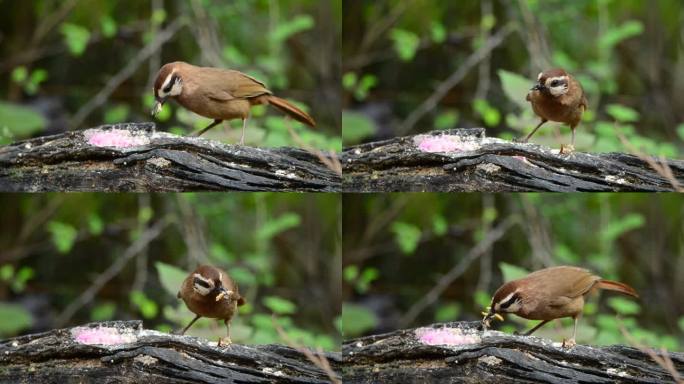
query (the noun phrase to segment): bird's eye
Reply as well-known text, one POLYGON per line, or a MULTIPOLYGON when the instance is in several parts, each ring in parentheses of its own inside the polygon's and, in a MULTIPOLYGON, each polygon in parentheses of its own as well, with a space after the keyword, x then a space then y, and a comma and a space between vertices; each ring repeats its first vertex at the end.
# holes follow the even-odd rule
POLYGON ((205 281, 198 278, 195 278, 194 280, 194 284, 197 285, 199 285, 203 287, 209 289, 207 288, 211 288, 210 287, 209 283, 205 281))
POLYGON ((178 77, 174 75, 172 79, 172 81, 169 81, 166 87, 163 88, 164 93, 166 93, 168 94, 171 90, 174 84, 179 81, 179 79, 178 77))
POLYGON ((556 86, 560 85, 560 81, 558 80, 554 80, 551 82, 551 86, 553 87, 557 87, 556 86))

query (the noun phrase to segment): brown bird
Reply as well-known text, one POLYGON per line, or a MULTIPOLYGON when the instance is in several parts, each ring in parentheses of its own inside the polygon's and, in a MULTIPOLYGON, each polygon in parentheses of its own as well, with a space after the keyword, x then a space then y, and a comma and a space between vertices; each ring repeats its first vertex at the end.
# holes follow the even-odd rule
MULTIPOLYGON (((565 71, 561 69, 552 69, 539 73, 536 84, 530 90, 525 99, 531 102, 533 110, 542 120, 521 142, 527 142, 542 125, 548 121, 567 123, 571 129, 572 137, 570 146, 566 146, 567 152, 574 152, 575 128, 579 123, 588 103, 580 83, 565 71)), ((560 153, 564 152, 564 146, 561 146, 560 153)))
POLYGON ((524 334, 529 335, 551 320, 566 317, 572 317, 574 321, 573 337, 563 345, 573 346, 575 342, 577 324, 583 310, 586 296, 593 290, 602 289, 615 291, 638 298, 636 291, 631 287, 623 283, 603 279, 585 269, 569 266, 558 266, 544 269, 534 272, 523 278, 505 283, 495 293, 488 312, 483 319, 484 326, 488 328, 490 319, 497 317, 501 319, 500 313, 512 313, 524 318, 543 321, 524 334))
MULTIPOLYGON (((230 321, 238 307, 245 304, 245 300, 239 293, 237 284, 230 278, 226 272, 213 266, 201 265, 196 270, 189 274, 182 284, 177 296, 184 301, 189 310, 197 315, 179 334, 183 335, 200 317, 223 319, 227 329, 227 337, 225 341, 230 345, 230 321)), ((219 347, 223 340, 219 339, 219 347)))
POLYGON ((154 95, 156 100, 151 112, 153 116, 159 112, 167 99, 172 98, 184 107, 193 112, 202 116, 214 119, 213 123, 197 132, 197 137, 224 120, 241 118, 243 123, 240 145, 244 144, 244 138, 245 130, 252 106, 261 104, 272 105, 292 118, 314 128, 315 122, 312 117, 286 100, 272 95, 271 91, 266 88, 265 84, 248 75, 235 70, 206 67, 199 67, 180 61, 166 64, 159 70, 154 85, 154 95))

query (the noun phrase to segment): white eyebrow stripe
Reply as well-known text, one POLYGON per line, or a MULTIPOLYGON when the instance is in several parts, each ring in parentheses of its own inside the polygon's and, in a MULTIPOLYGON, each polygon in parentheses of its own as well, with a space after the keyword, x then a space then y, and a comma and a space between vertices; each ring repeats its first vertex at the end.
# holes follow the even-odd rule
POLYGON ((500 304, 503 304, 508 302, 517 292, 516 290, 508 295, 503 299, 500 302, 500 304))
POLYGON ((171 81, 175 73, 175 71, 172 71, 167 77, 161 87, 161 89, 162 91, 167 88, 167 87, 171 81))
POLYGON ((552 77, 547 79, 546 81, 547 85, 556 80, 563 81, 563 80, 567 81, 568 79, 568 77, 566 76, 558 76, 556 77, 552 77))
POLYGON ((542 77, 543 73, 541 71, 538 75, 537 80, 539 81, 542 77))

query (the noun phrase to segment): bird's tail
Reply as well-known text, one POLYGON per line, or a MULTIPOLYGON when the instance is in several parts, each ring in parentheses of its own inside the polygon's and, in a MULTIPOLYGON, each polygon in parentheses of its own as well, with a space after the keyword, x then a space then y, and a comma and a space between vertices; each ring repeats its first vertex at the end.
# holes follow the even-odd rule
POLYGON ((616 291, 637 298, 639 297, 637 293, 633 288, 626 284, 614 281, 602 279, 597 284, 597 288, 608 290, 616 291))
POLYGON ((313 118, 305 112, 295 106, 291 103, 281 98, 272 95, 268 95, 267 99, 268 103, 272 105, 284 113, 296 120, 311 127, 315 127, 315 122, 313 118))

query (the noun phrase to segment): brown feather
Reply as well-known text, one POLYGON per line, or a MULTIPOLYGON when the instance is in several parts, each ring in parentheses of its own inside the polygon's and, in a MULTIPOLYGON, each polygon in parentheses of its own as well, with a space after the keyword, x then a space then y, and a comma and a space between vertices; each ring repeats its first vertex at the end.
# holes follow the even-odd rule
POLYGON ((637 292, 630 286, 626 284, 620 282, 602 279, 596 284, 597 288, 619 292, 633 297, 638 298, 639 296, 637 292))
POLYGON ((315 128, 315 122, 312 117, 305 112, 295 106, 287 101, 281 98, 271 95, 265 98, 267 102, 294 119, 302 123, 315 128))

